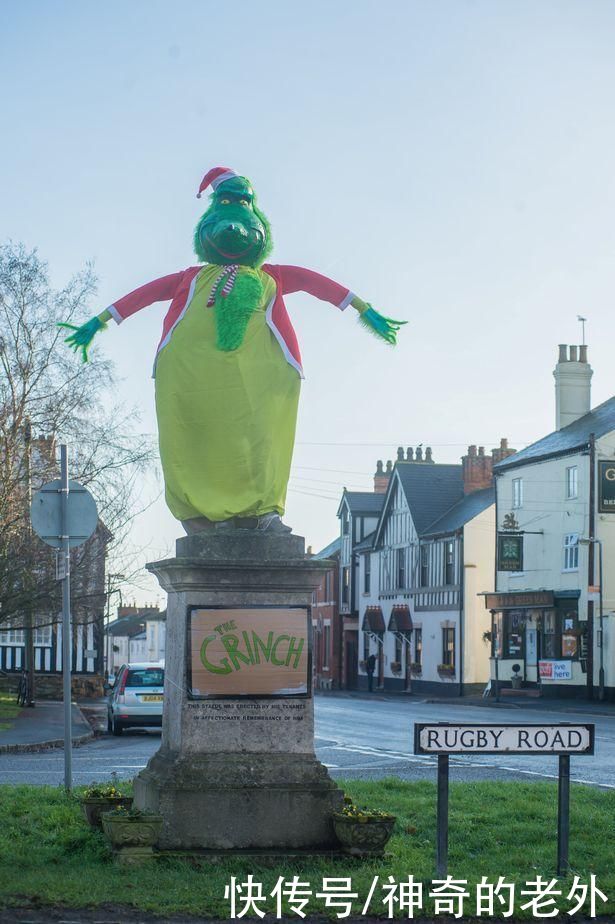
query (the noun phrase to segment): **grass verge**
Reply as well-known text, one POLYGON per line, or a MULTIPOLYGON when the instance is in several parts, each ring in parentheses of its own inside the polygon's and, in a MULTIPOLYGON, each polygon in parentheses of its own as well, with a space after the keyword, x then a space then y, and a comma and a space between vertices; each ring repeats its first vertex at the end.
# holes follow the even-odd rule
POLYGON ((16 718, 20 711, 21 707, 17 705, 14 694, 4 693, 0 693, 0 730, 10 728, 12 721, 16 718))
MULTIPOLYGON (((66 797, 60 789, 30 786, 0 786, 0 904, 7 906, 53 904, 85 908, 111 901, 160 914, 185 913, 227 919, 230 906, 224 898, 225 886, 233 875, 242 883, 251 872, 268 896, 280 876, 310 882, 314 893, 321 890, 323 877, 351 877, 353 889, 359 895, 352 912, 359 916, 375 875, 380 879, 368 914, 388 917, 379 884, 406 880, 410 874, 428 884, 434 875, 435 786, 427 782, 407 783, 394 778, 380 781, 349 781, 340 785, 359 804, 396 813, 398 822, 386 859, 361 861, 351 859, 296 861, 266 867, 244 860, 226 860, 214 865, 164 859, 137 869, 114 867, 104 836, 86 827, 77 799, 66 797)), ((456 878, 468 880, 469 889, 484 876, 495 882, 501 876, 517 883, 555 876, 557 787, 549 783, 453 783, 450 796, 450 874, 456 878)), ((575 872, 585 880, 593 873, 601 890, 611 897, 607 905, 598 902, 598 914, 615 913, 615 792, 574 785, 571 792, 571 875, 558 884, 564 894, 559 904, 562 912, 571 906, 565 902, 575 872)), ((306 911, 336 917, 336 909, 326 908, 323 899, 312 898, 306 911)), ((532 912, 517 909, 516 917, 532 920, 532 912)), ((269 897, 263 909, 275 913, 275 900, 269 897)), ((474 915, 473 896, 464 913, 474 915)), ((427 901, 426 914, 433 913, 433 902, 427 901)))

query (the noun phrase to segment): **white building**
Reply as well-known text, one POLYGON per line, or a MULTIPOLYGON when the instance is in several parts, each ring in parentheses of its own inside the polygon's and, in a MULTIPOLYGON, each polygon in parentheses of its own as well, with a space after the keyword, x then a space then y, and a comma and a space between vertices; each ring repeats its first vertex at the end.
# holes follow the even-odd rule
POLYGON ((615 397, 590 411, 590 391, 592 370, 587 360, 587 347, 562 346, 554 374, 556 394, 556 429, 544 438, 509 457, 496 466, 498 549, 497 593, 486 595, 486 604, 493 617, 494 655, 491 673, 499 688, 510 686, 516 673, 523 688, 549 695, 592 697, 600 695, 602 658, 605 694, 615 698, 614 636, 611 617, 604 619, 604 634, 600 630, 600 552, 603 557, 602 601, 605 614, 615 608, 615 397))
POLYGON ((118 609, 118 618, 109 624, 106 629, 106 654, 108 674, 115 674, 123 664, 134 662, 146 662, 157 663, 165 659, 166 624, 166 611, 160 612, 158 608, 153 606, 140 607, 132 606, 125 606, 118 609))
POLYGON ((489 649, 483 638, 491 623, 478 594, 485 582, 493 581, 494 569, 493 531, 495 523, 492 465, 511 451, 504 442, 490 457, 472 445, 460 465, 434 464, 429 448, 425 453, 399 450, 375 531, 354 547, 360 562, 355 593, 361 639, 359 658, 359 687, 369 687, 368 658, 376 657, 372 688, 453 696, 484 689, 489 677, 489 649))

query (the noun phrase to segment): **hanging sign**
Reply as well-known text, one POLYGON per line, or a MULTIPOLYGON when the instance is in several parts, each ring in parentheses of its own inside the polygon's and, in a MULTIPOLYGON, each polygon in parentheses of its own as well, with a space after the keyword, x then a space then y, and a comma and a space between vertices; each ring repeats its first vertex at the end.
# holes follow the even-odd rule
POLYGON ((599 487, 598 508, 599 512, 606 513, 615 513, 615 461, 598 461, 598 483, 599 487))
POLYGON ((502 571, 515 572, 523 571, 523 536, 519 535, 503 533, 498 533, 498 570, 502 571))
POLYGON ((310 651, 307 607, 267 607, 223 608, 190 607, 188 617, 188 689, 190 698, 197 699, 228 697, 266 697, 307 696, 310 688, 310 651))

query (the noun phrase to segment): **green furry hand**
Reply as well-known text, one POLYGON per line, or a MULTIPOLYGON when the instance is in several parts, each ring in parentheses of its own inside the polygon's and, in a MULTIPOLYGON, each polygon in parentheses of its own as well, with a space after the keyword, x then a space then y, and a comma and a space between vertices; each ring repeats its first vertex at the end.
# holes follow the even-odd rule
POLYGON ((370 304, 367 310, 362 313, 359 318, 359 322, 369 330, 370 332, 384 340, 391 345, 395 345, 397 341, 397 333, 402 326, 408 322, 404 321, 399 321, 385 317, 373 309, 370 304))
POLYGON ((95 317, 90 320, 79 327, 68 323, 59 322, 57 326, 62 328, 66 328, 74 332, 64 339, 66 344, 76 353, 81 351, 83 363, 88 361, 88 349, 93 339, 97 332, 106 328, 106 324, 97 317, 95 317))

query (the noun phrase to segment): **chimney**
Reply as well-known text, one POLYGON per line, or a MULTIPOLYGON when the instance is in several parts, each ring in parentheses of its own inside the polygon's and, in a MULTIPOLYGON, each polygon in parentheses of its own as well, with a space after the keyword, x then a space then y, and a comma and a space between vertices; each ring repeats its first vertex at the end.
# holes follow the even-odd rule
POLYGON ((516 450, 508 447, 508 440, 505 438, 501 438, 499 448, 494 449, 491 451, 492 459, 492 463, 494 466, 507 457, 514 454, 516 450))
POLYGON ((410 462, 414 461, 414 451, 412 447, 407 447, 406 454, 406 461, 410 462))
POLYGON ((377 467, 374 477, 374 493, 386 493, 388 485, 392 472, 392 462, 388 460, 385 473, 382 460, 378 460, 377 467))
POLYGON ((404 452, 403 447, 399 446, 397 450, 397 461, 402 462, 404 461, 404 452))
POLYGON ((418 462, 423 462, 422 446, 418 446, 416 449, 415 454, 415 461, 418 462))
POLYGON ((586 414, 591 410, 591 380, 593 372, 587 358, 587 345, 570 346, 560 343, 558 361, 554 370, 556 401, 556 429, 560 430, 586 414))
POLYGON ((432 449, 431 447, 427 447, 425 451, 425 457, 424 461, 429 464, 435 464, 433 459, 432 456, 432 449))

